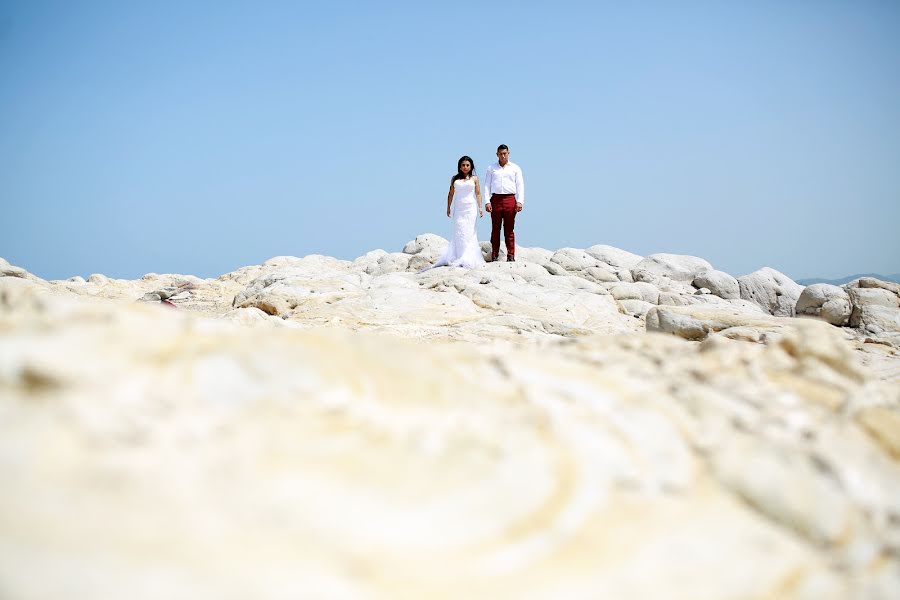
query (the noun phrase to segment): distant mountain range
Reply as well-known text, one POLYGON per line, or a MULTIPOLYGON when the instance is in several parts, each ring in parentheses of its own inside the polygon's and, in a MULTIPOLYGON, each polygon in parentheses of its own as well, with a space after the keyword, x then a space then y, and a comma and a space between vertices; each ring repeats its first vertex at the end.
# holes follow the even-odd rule
POLYGON ((824 283, 834 285, 842 285, 859 278, 864 277, 870 277, 885 281, 900 283, 900 273, 889 275, 885 275, 870 273, 866 273, 847 276, 839 279, 809 278, 795 280, 798 284, 806 286, 816 283, 824 283))

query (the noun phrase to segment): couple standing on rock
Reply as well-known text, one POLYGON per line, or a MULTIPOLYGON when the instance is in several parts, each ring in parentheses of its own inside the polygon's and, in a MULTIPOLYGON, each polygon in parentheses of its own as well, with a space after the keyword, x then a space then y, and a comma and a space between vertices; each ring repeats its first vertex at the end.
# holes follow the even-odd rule
MULTIPOLYGON (((472 268, 485 263, 477 238, 476 229, 476 218, 483 215, 481 204, 481 183, 475 173, 474 161, 467 155, 458 160, 458 173, 452 177, 447 200, 447 216, 453 218, 453 232, 446 250, 432 266, 456 266, 472 268)), ((491 261, 498 261, 501 225, 504 232, 508 262, 515 262, 515 242, 514 227, 516 214, 524 208, 524 183, 522 171, 519 166, 509 161, 509 147, 501 145, 496 149, 498 161, 487 168, 484 175, 484 194, 489 195, 485 208, 491 215, 492 224, 491 243, 492 250, 491 261)))

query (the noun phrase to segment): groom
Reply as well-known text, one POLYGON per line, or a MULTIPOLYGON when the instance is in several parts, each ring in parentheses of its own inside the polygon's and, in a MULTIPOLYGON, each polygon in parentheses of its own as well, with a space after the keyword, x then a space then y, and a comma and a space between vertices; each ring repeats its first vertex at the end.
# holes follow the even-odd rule
POLYGON ((501 223, 504 231, 508 262, 515 262, 515 243, 514 226, 516 214, 523 209, 524 199, 524 183, 522 171, 519 166, 509 161, 509 148, 505 145, 500 145, 497 150, 498 162, 491 165, 486 170, 483 183, 486 196, 489 198, 485 208, 491 214, 492 226, 491 240, 492 250, 491 262, 497 261, 500 247, 500 235, 501 223))

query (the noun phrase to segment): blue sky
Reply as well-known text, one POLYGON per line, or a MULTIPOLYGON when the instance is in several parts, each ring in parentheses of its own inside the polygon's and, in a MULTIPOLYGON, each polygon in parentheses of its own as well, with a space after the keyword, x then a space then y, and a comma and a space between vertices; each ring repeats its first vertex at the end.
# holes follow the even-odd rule
MULTIPOLYGON (((150 271, 214 276, 279 255, 325 254, 350 259, 376 247, 395 252, 418 233, 451 234, 444 210, 448 182, 460 155, 469 154, 481 173, 503 142, 525 173, 528 202, 516 225, 519 244, 553 249, 606 243, 640 254, 671 252, 698 255, 736 276, 768 265, 796 278, 900 270, 900 3, 865 1, 580 3, 510 2, 505 3, 205 2, 0 2, 0 256, 47 279, 96 273, 132 279, 150 271)), ((479 223, 479 238, 489 237, 488 218, 479 223)))

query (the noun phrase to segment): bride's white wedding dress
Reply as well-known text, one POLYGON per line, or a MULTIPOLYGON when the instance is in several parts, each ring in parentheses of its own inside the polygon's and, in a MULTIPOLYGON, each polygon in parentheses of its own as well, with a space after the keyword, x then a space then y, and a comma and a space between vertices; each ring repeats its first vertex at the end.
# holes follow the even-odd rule
POLYGON ((453 211, 452 215, 453 229, 453 234, 450 238, 448 247, 431 268, 442 266, 455 266, 467 268, 474 268, 486 263, 477 239, 476 226, 478 215, 478 209, 475 193, 475 183, 473 179, 465 180, 458 179, 454 183, 453 211))

